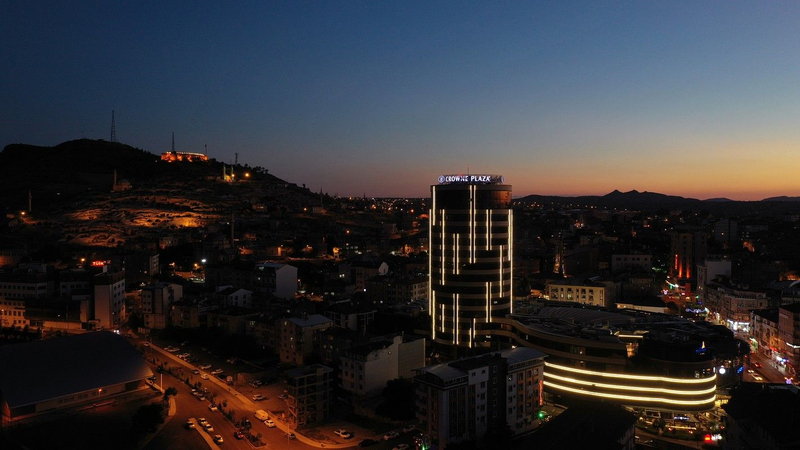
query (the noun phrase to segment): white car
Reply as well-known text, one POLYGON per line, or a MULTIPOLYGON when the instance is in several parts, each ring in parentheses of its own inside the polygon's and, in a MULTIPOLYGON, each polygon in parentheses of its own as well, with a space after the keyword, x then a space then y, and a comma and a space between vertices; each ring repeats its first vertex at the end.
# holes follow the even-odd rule
POLYGON ((208 422, 206 422, 202 424, 203 428, 209 433, 214 431, 214 429, 212 425, 208 422))
POLYGON ((206 370, 212 367, 212 365, 210 364, 204 364, 197 366, 202 370, 206 370))
POLYGON ((260 394, 257 394, 252 397, 253 402, 254 401, 261 401, 266 400, 266 397, 264 395, 260 394))
POLYGON ((218 407, 215 404, 211 403, 213 404, 209 404, 208 409, 213 412, 217 412, 218 411, 218 407))
POLYGON ((208 378, 210 377, 206 374, 204 372, 201 376, 201 379, 206 380, 210 379, 208 378))
POLYGON ((215 435, 213 439, 215 443, 220 444, 222 444, 224 441, 223 437, 220 435, 215 435))
POLYGON ((211 375, 216 375, 224 372, 223 369, 217 369, 209 373, 213 374, 211 375))
POLYGON ((763 377, 762 377, 758 375, 754 375, 753 378, 754 380, 759 382, 763 381, 763 377))
POLYGON ((268 419, 264 421, 264 423, 267 427, 271 428, 276 427, 276 426, 275 422, 271 419, 268 419))
POLYGON ((390 440, 399 437, 399 432, 398 434, 395 430, 384 435, 383 438, 385 440, 390 440))
POLYGON ((349 439, 352 438, 352 433, 344 429, 338 429, 334 431, 334 435, 335 434, 340 437, 345 439, 349 439))

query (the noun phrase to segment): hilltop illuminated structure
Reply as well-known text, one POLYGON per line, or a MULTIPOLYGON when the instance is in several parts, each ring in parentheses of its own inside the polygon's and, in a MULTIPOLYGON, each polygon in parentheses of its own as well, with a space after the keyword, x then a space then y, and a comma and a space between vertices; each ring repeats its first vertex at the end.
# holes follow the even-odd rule
POLYGON ((161 154, 161 160, 168 162, 177 162, 184 161, 191 162, 206 161, 208 160, 207 156, 201 153, 185 152, 177 152, 174 151, 170 152, 165 152, 161 154))
POLYGON ((429 310, 431 318, 432 337, 437 344, 453 347, 457 350, 473 348, 475 343, 475 331, 478 324, 504 317, 512 312, 512 260, 513 214, 511 208, 511 186, 504 184, 503 177, 496 175, 441 175, 438 184, 431 186, 429 273, 429 310))

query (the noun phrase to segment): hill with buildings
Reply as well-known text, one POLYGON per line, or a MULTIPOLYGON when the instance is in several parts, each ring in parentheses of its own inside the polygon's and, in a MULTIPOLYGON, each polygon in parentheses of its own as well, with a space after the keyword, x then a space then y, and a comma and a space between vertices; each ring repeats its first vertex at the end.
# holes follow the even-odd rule
POLYGON ((6 246, 25 245, 37 246, 44 242, 83 247, 121 247, 127 243, 154 248, 162 241, 186 242, 198 239, 192 233, 209 233, 230 226, 231 216, 237 221, 267 221, 288 212, 302 211, 332 200, 269 174, 265 168, 240 165, 233 167, 214 160, 170 162, 162 161, 160 156, 120 143, 82 139, 48 147, 14 144, 6 146, 0 154, 0 205, 4 213, 0 221, 0 243, 6 246))

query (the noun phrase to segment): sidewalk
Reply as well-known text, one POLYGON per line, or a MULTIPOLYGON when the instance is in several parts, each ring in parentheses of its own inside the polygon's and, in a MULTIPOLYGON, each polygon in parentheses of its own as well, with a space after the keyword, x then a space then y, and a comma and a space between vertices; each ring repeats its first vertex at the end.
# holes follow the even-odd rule
MULTIPOLYGON (((247 408, 252 410, 253 413, 257 409, 252 401, 224 382, 217 377, 204 371, 200 370, 201 374, 204 373, 208 376, 208 380, 202 380, 205 381, 209 381, 215 383, 219 388, 223 388, 229 392, 247 408)), ((196 369, 196 367, 177 357, 171 353, 164 350, 151 342, 150 348, 157 351, 165 358, 190 370, 196 369)))

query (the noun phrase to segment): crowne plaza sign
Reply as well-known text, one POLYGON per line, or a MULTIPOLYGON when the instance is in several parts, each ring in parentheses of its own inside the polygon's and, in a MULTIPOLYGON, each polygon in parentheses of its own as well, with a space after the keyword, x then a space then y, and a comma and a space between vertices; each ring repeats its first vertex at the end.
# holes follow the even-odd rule
POLYGON ((475 174, 477 175, 439 175, 438 180, 439 184, 502 184, 504 181, 504 177, 498 175, 475 174))

